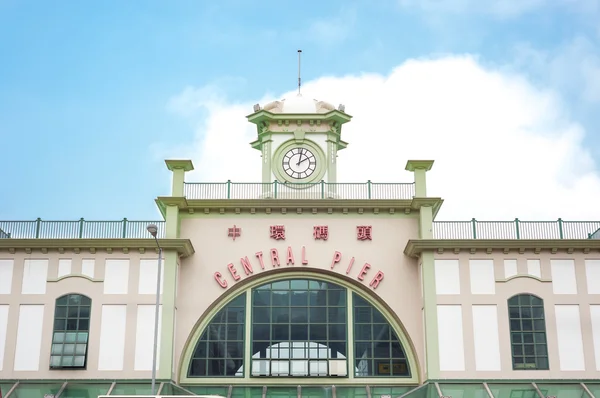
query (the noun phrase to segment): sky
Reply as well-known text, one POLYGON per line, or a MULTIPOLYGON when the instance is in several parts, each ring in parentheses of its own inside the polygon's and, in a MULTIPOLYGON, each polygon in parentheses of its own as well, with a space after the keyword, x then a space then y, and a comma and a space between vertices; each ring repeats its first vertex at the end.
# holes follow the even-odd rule
POLYGON ((600 0, 339 0, 297 2, 289 0, 149 1, 91 0, 87 2, 0 0, 0 220, 74 220, 161 219, 153 199, 170 194, 171 176, 164 163, 165 158, 191 159, 195 167, 187 181, 260 181, 260 152, 249 147, 257 131, 246 119, 254 104, 294 96, 297 82, 297 49, 302 49, 302 95, 343 105, 354 120, 343 127, 342 138, 350 145, 338 154, 339 182, 412 182, 412 175, 404 169, 407 159, 435 159, 434 167, 428 174, 428 194, 444 198, 439 220, 557 220, 600 220, 600 17, 600 0))

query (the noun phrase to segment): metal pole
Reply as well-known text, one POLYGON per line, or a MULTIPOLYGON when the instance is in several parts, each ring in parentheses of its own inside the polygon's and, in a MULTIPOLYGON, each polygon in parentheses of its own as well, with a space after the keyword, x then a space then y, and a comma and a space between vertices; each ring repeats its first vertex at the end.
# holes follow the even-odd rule
POLYGON ((156 395, 156 376, 157 358, 158 338, 159 318, 160 298, 161 276, 161 271, 162 249, 159 244, 158 240, 155 235, 155 240, 159 249, 157 282, 156 293, 155 319, 154 330, 153 358, 152 363, 152 388, 151 386, 152 395, 156 395))

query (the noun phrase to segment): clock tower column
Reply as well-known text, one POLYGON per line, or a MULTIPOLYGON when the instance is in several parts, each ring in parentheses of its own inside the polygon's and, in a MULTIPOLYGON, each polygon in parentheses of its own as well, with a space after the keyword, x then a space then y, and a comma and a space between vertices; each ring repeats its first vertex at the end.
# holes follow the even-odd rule
POLYGON ((286 184, 290 187, 301 188, 305 186, 323 181, 334 184, 337 180, 337 151, 346 147, 347 143, 341 140, 341 126, 350 121, 352 117, 345 113, 344 105, 340 105, 337 109, 327 102, 304 98, 300 94, 289 99, 271 102, 261 107, 258 103, 254 107, 254 112, 247 117, 249 121, 257 126, 257 140, 251 143, 252 147, 262 151, 262 182, 266 184, 275 181, 286 184))

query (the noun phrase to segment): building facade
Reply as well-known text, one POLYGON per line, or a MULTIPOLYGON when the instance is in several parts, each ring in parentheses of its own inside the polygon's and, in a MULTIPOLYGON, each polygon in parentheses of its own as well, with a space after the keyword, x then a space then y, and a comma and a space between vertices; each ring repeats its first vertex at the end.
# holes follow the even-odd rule
POLYGON ((163 221, 0 221, 0 377, 0 390, 5 398, 53 397, 68 398, 151 394, 159 244, 161 259, 157 376, 160 395, 216 394, 226 397, 451 397, 455 398, 600 397, 600 240, 596 239, 600 222, 526 222, 434 221, 444 200, 426 195, 426 177, 434 161, 409 159, 405 168, 414 174, 414 182, 390 184, 373 183, 337 183, 337 152, 348 145, 341 138, 342 126, 352 120, 343 107, 299 97, 257 106, 247 120, 257 125, 257 139, 250 145, 261 152, 262 180, 258 183, 188 183, 184 175, 194 167, 190 160, 166 160, 173 181, 170 195, 156 198, 163 221), (158 225, 157 241, 146 230, 148 224, 158 225))

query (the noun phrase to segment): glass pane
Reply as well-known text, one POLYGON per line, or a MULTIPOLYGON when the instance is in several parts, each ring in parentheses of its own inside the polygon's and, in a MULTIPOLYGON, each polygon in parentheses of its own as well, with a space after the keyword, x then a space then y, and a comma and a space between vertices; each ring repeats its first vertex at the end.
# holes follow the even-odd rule
MULTIPOLYGON (((220 396, 227 397, 228 391, 228 387, 216 386, 183 386, 188 390, 198 395, 216 395, 220 396)), ((234 391, 239 388, 236 387, 232 390, 234 391)), ((262 387, 260 387, 261 394, 262 396, 262 387)), ((239 394, 238 397, 242 397, 239 394)), ((257 397, 260 398, 260 396, 257 397)))
MULTIPOLYGON (((151 383, 117 383, 111 393, 111 395, 151 395, 151 383)), ((158 390, 160 383, 156 383, 156 389, 158 390)))
POLYGON ((168 396, 178 395, 189 396, 194 395, 179 387, 179 386, 170 383, 165 383, 163 386, 162 390, 160 391, 161 395, 168 396))
MULTIPOLYGON (((332 387, 331 386, 327 387, 301 387, 301 394, 302 398, 332 398, 333 394, 332 387)), ((342 398, 337 392, 336 396, 342 398)))
MULTIPOLYGON (((262 393, 263 389, 261 385, 261 387, 233 387, 232 392, 231 398, 262 398, 262 393)), ((219 394, 225 397, 227 396, 227 389, 224 389, 224 392, 219 394)))
POLYGON ((379 398, 384 395, 388 395, 394 398, 398 397, 401 395, 406 393, 416 387, 403 386, 405 387, 375 387, 371 386, 371 398, 379 398))
POLYGON ((540 384, 536 384, 544 396, 554 396, 562 398, 587 398, 585 391, 579 384, 540 384))
POLYGON ((367 398, 366 387, 340 387, 336 386, 336 397, 341 398, 367 398))
POLYGON ((69 382, 64 390, 61 395, 61 398, 96 398, 100 395, 106 395, 111 385, 110 383, 106 384, 95 384, 81 383, 69 382))
POLYGON ((495 398, 540 398, 531 383, 513 384, 487 384, 495 398))
POLYGON ((476 383, 478 384, 439 384, 441 391, 444 396, 458 397, 481 398, 489 398, 487 392, 482 384, 476 383))
MULTIPOLYGON (((322 377, 347 375, 348 370, 345 359, 347 352, 347 320, 346 289, 335 284, 310 279, 290 279, 273 282, 270 299, 271 307, 266 307, 263 295, 270 292, 261 286, 253 290, 252 299, 252 363, 251 376, 303 376, 322 377)), ((275 391, 271 394, 287 394, 287 390, 275 391)))
MULTIPOLYGON (((243 377, 243 367, 245 324, 245 298, 247 294, 243 293, 229 303, 215 315, 203 333, 194 350, 188 371, 188 377, 208 377, 212 376, 235 377, 243 377)), ((261 327, 255 324, 254 328, 261 327)))
POLYGON ((600 397, 600 384, 596 384, 584 382, 586 383, 584 383, 586 386, 595 397, 600 397))
POLYGON ((298 392, 297 387, 268 387, 266 395, 267 398, 298 398, 298 392))
POLYGON ((62 383, 31 383, 21 382, 13 392, 11 395, 11 398, 37 398, 44 397, 45 394, 57 394, 61 387, 62 387, 62 383))
MULTIPOLYGON (((412 390, 405 395, 403 395, 403 398, 439 398, 437 390, 433 384, 427 384, 422 386, 417 387, 412 390)), ((392 397, 395 398, 397 397, 392 397)))
POLYGON ((13 382, 8 382, 2 381, 4 382, 0 382, 0 396, 5 397, 10 390, 14 384, 13 382))

